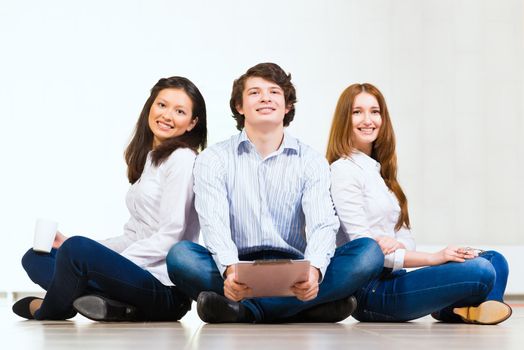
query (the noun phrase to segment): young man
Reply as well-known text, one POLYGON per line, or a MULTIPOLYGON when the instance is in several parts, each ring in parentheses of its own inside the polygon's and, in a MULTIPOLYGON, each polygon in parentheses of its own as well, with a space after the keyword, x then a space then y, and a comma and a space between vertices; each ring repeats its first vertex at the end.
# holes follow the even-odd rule
POLYGON ((197 159, 194 170, 195 184, 195 203, 206 248, 191 242, 181 242, 173 247, 167 257, 168 272, 172 281, 184 292, 197 301, 197 311, 202 320, 209 323, 234 322, 288 322, 292 321, 333 322, 343 320, 355 310, 356 302, 351 295, 368 280, 378 275, 383 268, 383 255, 378 245, 371 239, 364 238, 350 242, 336 249, 336 236, 339 225, 329 193, 330 175, 327 160, 283 130, 294 119, 296 96, 290 77, 277 64, 261 63, 251 68, 234 83, 230 103, 240 134, 206 149, 197 159), (248 298, 250 287, 236 281, 235 264, 241 260, 278 259, 308 259, 311 264, 308 280, 294 285, 292 290, 296 297, 248 298))

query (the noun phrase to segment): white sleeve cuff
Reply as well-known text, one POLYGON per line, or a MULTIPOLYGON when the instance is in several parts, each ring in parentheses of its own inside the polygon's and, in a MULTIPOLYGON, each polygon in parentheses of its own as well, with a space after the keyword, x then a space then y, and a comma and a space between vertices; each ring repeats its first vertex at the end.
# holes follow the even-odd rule
POLYGON ((384 265, 384 267, 389 268, 390 268, 394 271, 396 271, 402 269, 404 265, 404 259, 406 250, 404 249, 397 249, 396 251, 385 256, 384 265))
POLYGON ((320 271, 319 281, 319 285, 322 282, 330 262, 330 259, 323 256, 305 256, 304 259, 310 261, 310 265, 316 268, 320 271))
POLYGON ((225 254, 220 255, 216 254, 212 254, 212 256, 219 271, 222 277, 224 278, 224 274, 228 266, 238 263, 239 261, 238 257, 236 256, 225 254))
POLYGON ((404 259, 406 250, 404 249, 397 249, 394 253, 394 258, 393 271, 396 271, 402 269, 404 265, 404 259))

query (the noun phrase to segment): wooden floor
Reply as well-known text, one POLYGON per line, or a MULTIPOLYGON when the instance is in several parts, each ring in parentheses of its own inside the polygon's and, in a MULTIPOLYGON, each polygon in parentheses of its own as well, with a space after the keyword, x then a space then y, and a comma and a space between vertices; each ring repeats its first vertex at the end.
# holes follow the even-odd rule
POLYGON ((438 349, 488 349, 492 350, 509 349, 522 349, 524 345, 524 308, 522 304, 513 304, 514 315, 507 321, 497 326, 480 326, 461 324, 445 324, 439 323, 428 317, 407 323, 360 323, 351 318, 341 323, 333 324, 244 325, 240 324, 208 325, 200 321, 194 309, 179 322, 173 323, 96 323, 79 316, 69 321, 29 321, 21 319, 12 313, 10 305, 3 303, 0 307, 0 336, 2 349, 125 349, 175 350, 192 349, 258 349, 269 350, 282 349, 291 350, 356 349, 360 350, 383 349, 425 350, 438 349))

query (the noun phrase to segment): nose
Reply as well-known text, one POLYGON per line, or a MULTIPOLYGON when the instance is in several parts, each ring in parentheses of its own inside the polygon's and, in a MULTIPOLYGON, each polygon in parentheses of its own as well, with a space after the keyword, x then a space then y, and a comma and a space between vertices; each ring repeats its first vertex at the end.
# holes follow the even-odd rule
POLYGON ((270 102, 271 100, 271 96, 270 91, 266 90, 263 90, 261 94, 261 101, 266 102, 270 102))
POLYGON ((165 109, 167 110, 164 110, 161 116, 165 119, 168 120, 172 120, 174 115, 175 111, 169 109, 165 109))
POLYGON ((372 122, 371 118, 371 114, 367 112, 365 112, 364 115, 364 123, 369 124, 372 122))

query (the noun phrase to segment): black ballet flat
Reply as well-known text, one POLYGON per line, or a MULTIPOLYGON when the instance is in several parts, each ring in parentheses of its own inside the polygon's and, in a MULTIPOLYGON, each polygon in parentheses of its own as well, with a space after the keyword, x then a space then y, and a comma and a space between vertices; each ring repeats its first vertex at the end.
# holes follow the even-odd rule
POLYGON ((34 319, 34 316, 30 313, 30 309, 29 305, 33 300, 38 299, 43 300, 43 299, 36 297, 26 297, 19 300, 15 303, 14 303, 12 307, 12 311, 17 315, 23 318, 30 319, 28 320, 34 319))
POLYGON ((73 303, 73 308, 79 313, 85 317, 95 321, 116 322, 131 322, 139 320, 137 308, 131 305, 97 295, 86 295, 76 299, 73 303))

